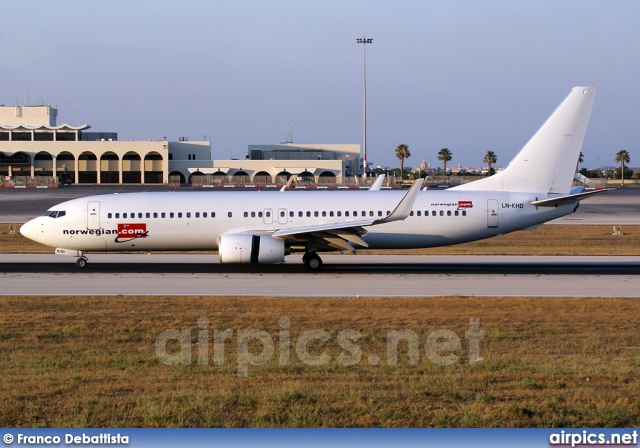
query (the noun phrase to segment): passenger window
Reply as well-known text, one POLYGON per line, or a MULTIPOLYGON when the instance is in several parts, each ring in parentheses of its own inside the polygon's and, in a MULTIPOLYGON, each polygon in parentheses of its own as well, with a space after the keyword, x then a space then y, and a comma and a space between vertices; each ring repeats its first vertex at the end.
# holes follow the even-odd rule
POLYGON ((410 213, 410 216, 414 216, 414 212, 412 210, 410 213))
POLYGON ((263 212, 258 212, 258 217, 263 217, 263 212))
POLYGON ((364 218, 366 216, 366 212, 364 211, 362 211, 361 214, 364 218))
POLYGON ((421 216, 421 211, 417 211, 417 216, 421 216))
POLYGON ((341 211, 337 211, 337 216, 340 217, 341 217, 341 211))
POLYGON ((455 216, 459 216, 459 211, 457 210, 454 212, 455 216))
POLYGON ((314 211, 314 216, 317 217, 319 216, 319 212, 318 211, 314 211))
POLYGON ((381 217, 382 215, 382 211, 378 211, 378 216, 381 217))
POLYGON ((432 212, 432 216, 436 216, 436 212, 434 209, 432 212))
POLYGON ((150 218, 151 216, 151 215, 148 211, 146 214, 146 218, 150 218))
POLYGON ((153 218, 158 218, 158 213, 156 212, 153 213, 153 218))
POLYGON ((245 211, 244 213, 244 217, 246 218, 250 215, 247 214, 249 213, 245 211))
POLYGON ((444 211, 441 210, 440 212, 440 216, 444 216, 444 211))
POLYGON ((166 216, 165 212, 162 212, 161 214, 161 218, 165 218, 166 216))
POLYGON ((215 212, 211 212, 211 218, 215 218, 216 215, 215 212))
POLYGON ((299 217, 303 217, 303 212, 301 211, 299 211, 298 214, 299 217))
POLYGON ((272 212, 269 211, 265 212, 266 217, 271 217, 271 213, 272 212))
POLYGON ((143 214, 142 213, 138 213, 138 217, 140 220, 143 216, 143 214))
POLYGON ((174 218, 174 213, 172 212, 170 212, 169 216, 170 218, 174 218))
POLYGON ((178 218, 182 218, 182 212, 178 212, 178 218))
POLYGON ((345 217, 349 217, 349 211, 345 211, 345 217))
POLYGON ((122 217, 125 218, 127 218, 127 213, 123 213, 122 217))
POLYGON ((330 211, 329 214, 330 217, 333 217, 334 216, 334 212, 332 211, 330 211))
POLYGON ((452 214, 450 210, 448 211, 447 212, 447 216, 451 216, 452 214))
POLYGON ((284 211, 280 211, 280 217, 285 217, 286 215, 284 211))
POLYGON ((310 217, 311 215, 310 211, 307 211, 306 214, 307 217, 310 217))
POLYGON ((289 214, 290 217, 294 217, 295 213, 292 211, 290 211, 289 214))
POLYGON ((203 212, 202 216, 204 217, 202 218, 207 218, 207 212, 203 212))
POLYGON ((254 218, 255 218, 256 214, 255 212, 251 212, 251 217, 254 218))
POLYGON ((462 216, 466 216, 467 214, 465 210, 462 211, 462 216))
POLYGON ((327 216, 326 211, 322 211, 322 216, 325 217, 327 216))
POLYGON ((370 211, 369 214, 369 216, 373 217, 374 216, 374 212, 372 211, 370 211))
POLYGON ((195 218, 200 218, 200 212, 195 212, 195 218))
POLYGON ((108 213, 107 216, 110 220, 112 217, 112 213, 108 213))
POLYGON ((118 219, 119 219, 119 213, 115 213, 115 218, 118 219))
POLYGON ((228 217, 231 218, 232 216, 232 212, 228 212, 228 217))
POLYGON ((186 212, 186 218, 190 218, 191 216, 191 212, 186 212))

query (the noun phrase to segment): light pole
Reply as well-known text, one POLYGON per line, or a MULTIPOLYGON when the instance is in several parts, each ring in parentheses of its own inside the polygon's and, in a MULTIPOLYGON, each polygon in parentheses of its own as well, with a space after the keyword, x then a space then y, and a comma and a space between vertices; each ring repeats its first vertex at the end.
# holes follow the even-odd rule
POLYGON ((364 38, 358 38, 357 41, 358 44, 363 44, 363 135, 363 177, 367 178, 366 177, 367 166, 366 159, 366 144, 367 140, 366 123, 366 44, 371 44, 374 39, 364 38))

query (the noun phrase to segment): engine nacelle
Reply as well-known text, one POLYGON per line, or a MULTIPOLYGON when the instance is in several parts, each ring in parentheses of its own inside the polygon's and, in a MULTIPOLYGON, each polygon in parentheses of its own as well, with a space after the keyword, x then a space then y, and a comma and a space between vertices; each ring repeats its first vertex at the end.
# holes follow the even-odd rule
POLYGON ((284 263, 284 259, 286 252, 284 240, 278 239, 268 236, 261 236, 246 234, 228 234, 219 236, 218 241, 219 259, 220 263, 253 264, 275 264, 284 263))

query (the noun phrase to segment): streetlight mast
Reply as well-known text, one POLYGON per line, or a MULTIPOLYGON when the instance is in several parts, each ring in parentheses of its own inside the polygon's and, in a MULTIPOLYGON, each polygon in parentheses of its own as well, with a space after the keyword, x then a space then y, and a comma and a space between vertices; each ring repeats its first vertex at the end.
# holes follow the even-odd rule
POLYGON ((363 44, 363 175, 366 179, 367 168, 366 155, 366 144, 367 140, 366 123, 366 44, 371 44, 374 39, 366 38, 358 38, 357 41, 358 44, 363 44))

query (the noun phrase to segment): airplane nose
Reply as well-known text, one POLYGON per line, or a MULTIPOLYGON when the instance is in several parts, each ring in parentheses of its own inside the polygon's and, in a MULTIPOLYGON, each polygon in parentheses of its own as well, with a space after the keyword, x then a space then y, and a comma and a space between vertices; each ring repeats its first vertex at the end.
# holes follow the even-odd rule
POLYGON ((37 224, 35 219, 34 219, 27 222, 20 227, 20 233, 27 238, 36 241, 37 228, 38 224, 37 224))

